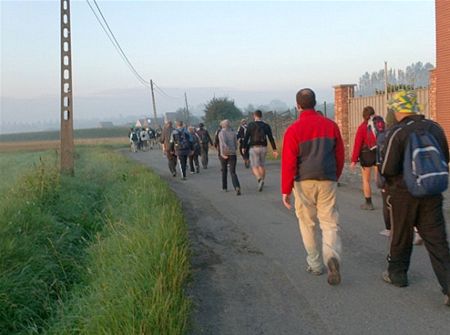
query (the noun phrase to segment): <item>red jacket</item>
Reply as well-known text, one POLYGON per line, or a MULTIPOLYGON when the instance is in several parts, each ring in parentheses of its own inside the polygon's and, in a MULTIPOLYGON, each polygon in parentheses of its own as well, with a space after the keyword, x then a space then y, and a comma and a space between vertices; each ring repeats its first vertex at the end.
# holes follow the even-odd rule
POLYGON ((290 194, 295 181, 308 180, 330 180, 337 181, 342 172, 344 163, 344 147, 342 138, 338 127, 334 121, 322 116, 313 109, 302 111, 299 117, 286 131, 283 141, 281 178, 281 188, 282 194, 290 194))
POLYGON ((360 152, 364 146, 365 147, 372 148, 376 146, 377 141, 375 136, 372 131, 368 131, 368 121, 363 121, 359 126, 356 133, 354 143, 352 155, 351 160, 352 163, 355 163, 359 161, 360 152))

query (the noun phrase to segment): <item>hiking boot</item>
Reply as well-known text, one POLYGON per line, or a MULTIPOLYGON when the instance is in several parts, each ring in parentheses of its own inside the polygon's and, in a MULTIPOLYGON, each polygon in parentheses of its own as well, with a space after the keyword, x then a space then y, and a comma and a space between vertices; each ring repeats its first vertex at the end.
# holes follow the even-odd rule
POLYGON ((236 195, 239 196, 241 195, 241 191, 239 187, 237 188, 236 189, 236 195))
POLYGON ((334 257, 333 257, 328 261, 327 265, 328 271, 328 276, 327 280, 330 285, 336 285, 340 284, 341 280, 341 277, 339 269, 339 261, 334 257))
POLYGON ((360 208, 363 210, 374 210, 374 207, 372 203, 365 203, 361 205, 360 204, 360 208))
POLYGON ((404 280, 394 281, 392 280, 388 271, 384 271, 382 274, 382 278, 385 282, 393 285, 399 287, 404 287, 408 286, 408 283, 406 278, 402 279, 404 280))
POLYGON ((260 193, 263 189, 264 185, 264 180, 262 179, 261 178, 258 182, 258 190, 260 193))
POLYGON ((309 265, 306 269, 307 272, 317 276, 319 276, 323 274, 323 268, 315 269, 314 269, 310 266, 309 265))
POLYGON ((390 237, 390 230, 386 229, 385 229, 383 230, 378 234, 388 237, 390 237))
POLYGON ((450 293, 446 295, 445 298, 444 305, 445 303, 445 305, 450 307, 450 293))

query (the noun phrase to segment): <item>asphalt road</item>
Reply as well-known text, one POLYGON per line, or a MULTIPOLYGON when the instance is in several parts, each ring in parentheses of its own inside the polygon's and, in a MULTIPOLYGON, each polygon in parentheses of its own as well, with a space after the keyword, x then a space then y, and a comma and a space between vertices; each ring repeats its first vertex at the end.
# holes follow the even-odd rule
POLYGON ((219 162, 214 152, 210 154, 210 167, 184 181, 169 175, 166 159, 158 149, 143 153, 128 153, 130 157, 150 167, 165 179, 181 200, 190 232, 193 252, 193 280, 189 290, 195 305, 192 334, 444 334, 450 334, 450 309, 443 304, 444 300, 424 246, 415 247, 409 273, 410 287, 399 288, 388 285, 381 280, 381 273, 385 269, 388 239, 378 234, 383 228, 380 197, 374 196, 376 211, 369 212, 358 209, 362 199, 360 191, 348 185, 340 186, 338 193, 338 201, 342 230, 343 251, 341 269, 343 282, 338 286, 328 286, 325 275, 317 277, 306 272, 306 256, 301 242, 297 221, 293 212, 284 208, 281 202, 279 182, 280 169, 278 162, 269 162, 264 192, 257 192, 255 179, 239 160, 237 171, 242 187, 242 197, 230 191, 226 193, 221 191, 219 162))

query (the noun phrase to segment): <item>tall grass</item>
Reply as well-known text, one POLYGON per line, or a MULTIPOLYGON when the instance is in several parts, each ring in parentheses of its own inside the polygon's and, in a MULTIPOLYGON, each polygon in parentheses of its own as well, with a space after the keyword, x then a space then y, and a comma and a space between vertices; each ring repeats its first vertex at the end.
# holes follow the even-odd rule
POLYGON ((130 162, 110 150, 82 148, 76 163, 77 178, 59 177, 55 166, 44 162, 30 175, 20 181, 13 194, 6 196, 0 207, 0 299, 0 334, 29 334, 36 333, 69 334, 181 334, 186 330, 190 304, 183 291, 189 271, 187 235, 179 203, 161 180, 144 168, 130 162))

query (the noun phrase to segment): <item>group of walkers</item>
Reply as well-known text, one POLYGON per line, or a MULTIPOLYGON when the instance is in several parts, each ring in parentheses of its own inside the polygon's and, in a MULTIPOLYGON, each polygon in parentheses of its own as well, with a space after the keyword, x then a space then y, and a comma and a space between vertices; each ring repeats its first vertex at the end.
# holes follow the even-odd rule
POLYGON ((275 159, 278 154, 270 125, 262 121, 262 113, 259 109, 253 113, 254 121, 247 124, 247 120, 243 119, 237 132, 232 129, 230 121, 226 119, 221 121, 219 127, 215 133, 213 141, 209 133, 205 128, 203 123, 199 123, 199 128, 190 127, 186 128, 182 121, 177 121, 174 129, 172 121, 166 122, 160 140, 163 147, 163 151, 168 160, 169 169, 174 178, 177 174, 176 168, 179 164, 182 180, 186 180, 187 163, 189 159, 189 167, 192 174, 200 172, 199 156, 204 170, 208 168, 208 162, 209 146, 215 146, 221 166, 222 190, 228 192, 228 173, 230 176, 233 187, 237 195, 241 195, 241 188, 236 171, 237 157, 238 151, 243 158, 246 169, 251 167, 258 184, 257 189, 261 192, 264 186, 265 176, 265 163, 268 141, 271 143, 275 159))
MULTIPOLYGON (((445 304, 450 306, 450 255, 443 213, 443 192, 448 186, 449 149, 444 132, 438 124, 421 116, 414 91, 399 91, 389 100, 386 121, 369 106, 363 109, 363 122, 358 129, 351 159, 352 170, 359 162, 362 173, 364 201, 360 208, 364 210, 373 210, 370 182, 372 171, 377 178, 383 201, 383 215, 386 226, 385 234, 390 237, 387 270, 381 273, 384 281, 395 286, 403 287, 408 285, 408 273, 415 229, 420 235, 429 254, 434 272, 445 296, 445 304)), ((291 198, 293 194, 295 213, 298 219, 301 236, 307 256, 307 272, 317 276, 327 272, 327 280, 330 285, 338 285, 341 281, 341 244, 339 215, 336 203, 338 181, 343 171, 345 157, 344 145, 339 128, 336 123, 315 110, 316 102, 315 92, 307 88, 299 91, 296 96, 298 119, 289 126, 284 134, 281 161, 281 184, 282 202, 286 208, 291 209, 291 198), (321 229, 322 240, 321 253, 316 238, 316 225, 321 229)), ((212 144, 216 147, 221 166, 222 190, 228 191, 228 171, 236 194, 241 195, 242 191, 236 171, 238 152, 242 157, 246 168, 251 168, 257 182, 257 191, 263 190, 266 175, 265 164, 268 142, 272 143, 273 157, 279 156, 270 126, 262 120, 262 112, 258 110, 253 113, 254 120, 247 125, 247 120, 242 120, 237 133, 232 128, 229 120, 222 120, 213 140, 201 123, 198 130, 190 126, 187 130, 179 120, 174 129, 168 121, 162 133, 161 141, 172 175, 177 176, 176 167, 179 163, 182 179, 186 179, 187 160, 192 173, 199 173, 199 155, 204 169, 208 168, 208 149, 212 144)))
POLYGON ((161 128, 154 129, 149 127, 147 128, 135 127, 131 127, 128 135, 130 143, 130 150, 134 152, 141 151, 147 151, 153 148, 156 144, 158 139, 161 135, 161 128))
MULTIPOLYGON (((362 168, 364 203, 360 209, 367 210, 374 209, 371 199, 370 179, 371 169, 375 170, 382 193, 385 220, 389 220, 389 234, 390 238, 387 270, 382 273, 382 280, 400 288, 408 285, 408 273, 414 236, 414 228, 418 231, 430 256, 432 267, 444 294, 446 306, 450 306, 450 255, 443 212, 443 199, 442 192, 446 190, 448 183, 449 150, 445 133, 438 124, 420 115, 415 91, 398 91, 388 103, 387 126, 384 130, 384 120, 369 106, 363 109, 364 122, 357 131, 351 165, 353 169, 358 161, 362 168)), ((284 136, 282 158, 282 201, 287 208, 291 209, 291 192, 295 199, 295 210, 307 256, 307 271, 315 275, 321 275, 326 265, 329 285, 340 284, 341 245, 339 217, 336 202, 337 182, 344 167, 344 147, 339 128, 334 122, 320 115, 314 108, 316 104, 314 91, 302 88, 297 94, 296 98, 299 117, 287 130, 284 136), (319 223, 322 233, 322 262, 315 238, 315 227, 319 223)))

